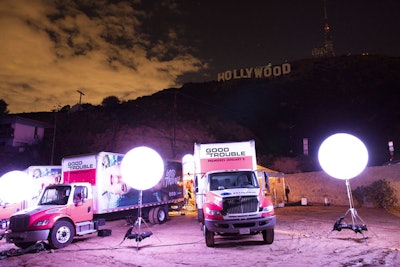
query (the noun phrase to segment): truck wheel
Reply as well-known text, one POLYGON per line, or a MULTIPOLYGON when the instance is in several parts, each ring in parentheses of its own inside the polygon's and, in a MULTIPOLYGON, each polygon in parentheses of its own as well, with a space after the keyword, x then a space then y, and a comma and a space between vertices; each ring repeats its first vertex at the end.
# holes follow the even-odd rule
POLYGON ((18 247, 24 249, 25 249, 37 243, 35 242, 15 242, 14 244, 18 247))
POLYGON ((268 230, 263 230, 262 233, 264 244, 272 244, 274 240, 274 229, 266 229, 268 230))
POLYGON ((204 223, 204 216, 203 209, 198 209, 198 222, 204 223))
POLYGON ((72 224, 70 222, 66 221, 59 221, 57 222, 56 222, 52 229, 50 233, 49 240, 48 240, 51 247, 56 249, 65 247, 72 243, 74 236, 74 228, 72 224))
POLYGON ((168 217, 166 212, 164 208, 162 207, 156 207, 154 210, 153 219, 156 224, 164 224, 162 223, 166 222, 167 218, 168 217))
POLYGON ((204 231, 205 239, 207 247, 214 247, 215 243, 214 245, 214 232, 209 231, 207 228, 207 227, 204 226, 204 231))
POLYGON ((148 219, 151 224, 155 224, 154 217, 154 213, 155 209, 154 208, 150 208, 148 215, 148 219))
POLYGON ((169 211, 170 209, 168 205, 165 205, 161 208, 164 210, 165 216, 165 221, 169 220, 170 216, 169 215, 169 211))

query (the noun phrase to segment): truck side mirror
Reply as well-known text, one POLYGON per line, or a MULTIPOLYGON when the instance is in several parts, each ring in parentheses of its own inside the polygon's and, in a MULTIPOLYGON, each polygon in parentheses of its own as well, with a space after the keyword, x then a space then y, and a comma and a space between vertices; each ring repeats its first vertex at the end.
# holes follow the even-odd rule
POLYGON ((73 202, 74 202, 76 206, 81 205, 83 204, 84 200, 81 193, 78 193, 74 195, 74 197, 73 202))
POLYGON ((87 196, 88 196, 88 192, 86 187, 76 187, 75 190, 73 202, 74 202, 76 206, 81 205, 85 202, 86 202, 87 196))
POLYGON ((86 202, 86 200, 88 197, 88 188, 86 187, 84 187, 82 191, 83 195, 82 196, 82 201, 85 202, 86 202))

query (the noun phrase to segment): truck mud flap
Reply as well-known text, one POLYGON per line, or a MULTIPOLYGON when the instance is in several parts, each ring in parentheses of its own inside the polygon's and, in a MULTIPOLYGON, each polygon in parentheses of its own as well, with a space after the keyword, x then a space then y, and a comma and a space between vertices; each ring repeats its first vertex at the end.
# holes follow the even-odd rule
POLYGON ((107 236, 111 236, 112 232, 112 230, 110 229, 103 229, 98 231, 98 236, 106 237, 107 236))

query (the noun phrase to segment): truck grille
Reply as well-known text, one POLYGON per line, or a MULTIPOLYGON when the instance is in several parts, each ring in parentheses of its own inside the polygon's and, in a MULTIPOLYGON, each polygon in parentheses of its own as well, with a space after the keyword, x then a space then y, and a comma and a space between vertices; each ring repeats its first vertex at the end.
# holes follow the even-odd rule
POLYGON ((224 215, 231 214, 235 214, 248 213, 257 212, 258 210, 258 201, 256 196, 247 196, 249 197, 237 196, 239 197, 235 197, 225 198, 223 201, 223 213, 224 215))
POLYGON ((12 229, 23 229, 28 227, 29 225, 30 216, 25 214, 21 215, 15 215, 10 218, 10 224, 9 228, 12 229))

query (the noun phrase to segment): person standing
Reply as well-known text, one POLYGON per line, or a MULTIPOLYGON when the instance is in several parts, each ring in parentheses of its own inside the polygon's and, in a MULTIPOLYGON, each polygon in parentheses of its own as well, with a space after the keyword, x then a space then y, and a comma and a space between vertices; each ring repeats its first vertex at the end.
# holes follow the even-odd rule
POLYGON ((290 189, 288 185, 286 185, 285 190, 285 192, 287 203, 289 203, 289 199, 290 189))

